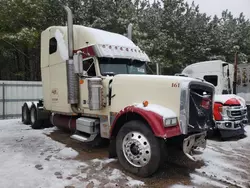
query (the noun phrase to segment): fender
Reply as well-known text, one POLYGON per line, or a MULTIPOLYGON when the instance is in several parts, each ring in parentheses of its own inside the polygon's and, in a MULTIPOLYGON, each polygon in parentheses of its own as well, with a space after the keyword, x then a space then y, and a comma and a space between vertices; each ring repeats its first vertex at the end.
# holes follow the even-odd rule
POLYGON ((182 134, 180 128, 179 124, 173 127, 164 127, 163 122, 163 116, 158 113, 140 108, 135 106, 129 106, 122 110, 116 115, 115 119, 112 124, 111 129, 110 135, 111 135, 115 134, 113 133, 116 126, 117 121, 124 115, 128 114, 129 113, 133 113, 139 115, 146 120, 146 121, 151 128, 155 136, 162 138, 169 138, 180 135, 182 134))

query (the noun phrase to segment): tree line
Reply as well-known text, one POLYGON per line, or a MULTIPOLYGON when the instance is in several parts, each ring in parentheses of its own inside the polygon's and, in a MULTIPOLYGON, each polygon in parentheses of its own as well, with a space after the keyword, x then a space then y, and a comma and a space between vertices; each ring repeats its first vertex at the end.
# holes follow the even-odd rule
POLYGON ((66 15, 64 10, 60 5, 67 5, 72 9, 74 16, 74 24, 78 24, 106 30, 126 35, 127 31, 127 27, 129 23, 133 23, 132 41, 147 53, 152 61, 149 65, 150 71, 155 72, 155 62, 159 63, 161 68, 161 74, 172 74, 180 72, 185 66, 196 62, 215 59, 221 59, 230 63, 234 63, 234 52, 238 50, 239 63, 245 63, 250 62, 250 22, 242 13, 237 17, 233 16, 231 12, 227 10, 223 11, 221 15, 212 17, 200 12, 199 7, 193 3, 189 4, 183 0, 156 0, 152 3, 147 0, 11 0, 1 0, 0 19, 0 80, 41 80, 40 71, 40 35, 43 30, 52 25, 65 25, 66 21, 66 15))

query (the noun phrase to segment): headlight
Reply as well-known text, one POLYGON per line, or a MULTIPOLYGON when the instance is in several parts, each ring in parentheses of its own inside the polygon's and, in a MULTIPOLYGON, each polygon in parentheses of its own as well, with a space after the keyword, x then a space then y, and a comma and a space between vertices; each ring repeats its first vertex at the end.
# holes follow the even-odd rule
POLYGON ((227 116, 228 114, 227 115, 228 107, 226 106, 221 106, 223 107, 219 107, 219 112, 220 112, 222 116, 227 116))
POLYGON ((164 121, 164 127, 169 127, 176 126, 178 122, 177 119, 177 117, 173 117, 175 118, 166 118, 164 121))

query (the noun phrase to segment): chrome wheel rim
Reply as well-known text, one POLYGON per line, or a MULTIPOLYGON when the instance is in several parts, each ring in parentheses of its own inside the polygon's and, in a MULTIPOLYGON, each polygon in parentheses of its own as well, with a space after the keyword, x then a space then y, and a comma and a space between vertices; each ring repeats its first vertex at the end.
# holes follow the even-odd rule
POLYGON ((35 109, 33 107, 31 110, 31 121, 34 125, 35 121, 35 109))
POLYGON ((127 161, 132 165, 136 167, 142 167, 146 165, 147 165, 151 158, 151 148, 150 144, 148 140, 142 133, 136 132, 130 132, 124 137, 122 146, 123 148, 123 153, 127 161))

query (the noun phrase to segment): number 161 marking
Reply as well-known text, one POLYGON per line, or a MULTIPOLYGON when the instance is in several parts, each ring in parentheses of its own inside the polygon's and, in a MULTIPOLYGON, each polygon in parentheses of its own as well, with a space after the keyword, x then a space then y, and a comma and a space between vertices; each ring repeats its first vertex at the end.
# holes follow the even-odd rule
POLYGON ((172 83, 172 87, 180 87, 180 83, 172 83))

